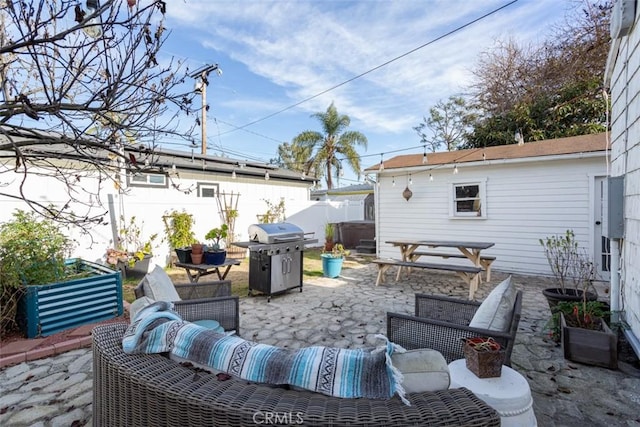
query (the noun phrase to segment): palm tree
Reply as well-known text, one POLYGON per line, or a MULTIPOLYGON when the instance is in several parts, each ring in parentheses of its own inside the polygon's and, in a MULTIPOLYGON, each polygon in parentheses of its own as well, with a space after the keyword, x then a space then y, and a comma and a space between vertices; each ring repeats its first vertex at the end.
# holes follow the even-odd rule
POLYGON ((359 145, 367 148, 367 137, 359 131, 344 131, 350 124, 350 118, 346 115, 339 115, 332 101, 325 113, 316 113, 310 116, 318 119, 321 123, 323 132, 312 131, 308 130, 301 133, 294 138, 292 142, 293 147, 297 147, 300 152, 307 153, 308 157, 303 167, 305 173, 318 172, 326 178, 327 189, 332 189, 332 175, 341 168, 341 159, 345 160, 354 172, 360 174, 360 158, 355 148, 359 145))

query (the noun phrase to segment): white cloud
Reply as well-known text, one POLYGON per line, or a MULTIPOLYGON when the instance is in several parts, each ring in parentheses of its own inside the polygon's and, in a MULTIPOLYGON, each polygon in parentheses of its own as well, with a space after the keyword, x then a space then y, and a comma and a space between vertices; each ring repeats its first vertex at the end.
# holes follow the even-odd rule
MULTIPOLYGON (((305 1, 252 1, 234 2, 203 0, 187 0, 184 5, 176 3, 170 5, 168 24, 174 31, 197 40, 206 52, 222 52, 264 81, 277 85, 282 89, 277 98, 263 91, 252 93, 242 90, 240 86, 231 89, 242 95, 225 102, 224 107, 252 112, 251 117, 270 114, 282 108, 319 93, 424 44, 506 3, 496 0, 479 2, 466 0, 325 2, 305 1)), ((438 100, 463 91, 472 81, 471 71, 481 51, 489 49, 497 38, 513 37, 517 40, 529 40, 539 38, 551 21, 561 19, 565 3, 558 4, 557 0, 537 0, 519 2, 455 34, 434 43, 348 84, 299 106, 294 110, 309 113, 324 110, 334 100, 339 111, 349 115, 354 123, 377 132, 407 133, 438 100)))

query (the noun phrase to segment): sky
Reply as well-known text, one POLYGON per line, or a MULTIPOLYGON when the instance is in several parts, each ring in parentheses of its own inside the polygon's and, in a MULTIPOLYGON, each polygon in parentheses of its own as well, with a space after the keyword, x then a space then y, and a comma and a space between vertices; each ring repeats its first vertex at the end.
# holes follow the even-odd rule
MULTIPOLYGON (((320 122, 310 115, 326 110, 333 101, 339 113, 348 115, 352 121, 349 130, 361 131, 368 138, 368 149, 358 148, 363 169, 395 155, 422 153, 423 147, 414 128, 438 101, 467 92, 480 54, 494 48, 497 40, 513 39, 520 43, 537 43, 547 38, 554 25, 561 25, 568 11, 576 6, 573 0, 326 0, 268 1, 176 0, 167 3, 166 28, 171 31, 162 51, 163 55, 183 61, 192 71, 208 64, 217 64, 222 74, 210 73, 207 89, 207 153, 245 160, 266 162, 277 156, 277 146, 306 130, 321 131, 320 122)), ((340 186, 358 183, 358 174, 345 169, 345 175, 339 181, 340 186)), ((166 141, 167 148, 189 150, 177 142, 166 141)))

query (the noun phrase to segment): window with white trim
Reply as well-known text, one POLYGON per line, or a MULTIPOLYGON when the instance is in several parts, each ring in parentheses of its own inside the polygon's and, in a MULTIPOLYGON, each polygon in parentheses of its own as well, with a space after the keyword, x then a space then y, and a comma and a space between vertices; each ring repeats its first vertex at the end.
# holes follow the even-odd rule
POLYGON ((472 218, 482 218, 486 217, 486 208, 485 204, 486 198, 485 185, 484 181, 476 182, 452 183, 451 194, 451 216, 455 217, 472 218))
POLYGON ((142 173, 136 173, 131 175, 129 181, 129 186, 150 187, 159 187, 168 188, 168 180, 166 174, 142 173))
POLYGON ((198 197, 211 198, 217 197, 219 193, 219 184, 214 184, 201 182, 197 182, 197 193, 198 197))

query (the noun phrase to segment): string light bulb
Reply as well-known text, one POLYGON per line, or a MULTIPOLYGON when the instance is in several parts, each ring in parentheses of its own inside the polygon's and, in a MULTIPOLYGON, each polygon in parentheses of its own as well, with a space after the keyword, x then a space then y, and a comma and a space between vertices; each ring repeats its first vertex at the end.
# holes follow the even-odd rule
POLYGON ((379 168, 379 172, 383 172, 384 171, 383 154, 383 153, 380 154, 381 158, 379 168))
POLYGON ((172 173, 176 173, 176 171, 177 169, 175 164, 172 164, 171 169, 172 173))
POLYGON ((392 177, 392 186, 395 187, 395 177, 392 177))
POLYGON ((434 179, 431 173, 429 175, 429 181, 433 182, 434 179))
POLYGON ((409 174, 409 186, 411 186, 413 184, 411 174, 409 174))
POLYGON ((232 173, 231 177, 232 179, 236 179, 236 173, 235 168, 233 171, 232 169, 232 173))
POLYGON ((264 178, 267 182, 270 178, 268 171, 265 171, 265 172, 264 178))
POLYGON ((427 164, 428 161, 427 156, 426 149, 426 145, 427 144, 423 145, 423 153, 422 164, 427 164))
POLYGON ((458 174, 458 169, 457 164, 454 165, 453 174, 458 174))

